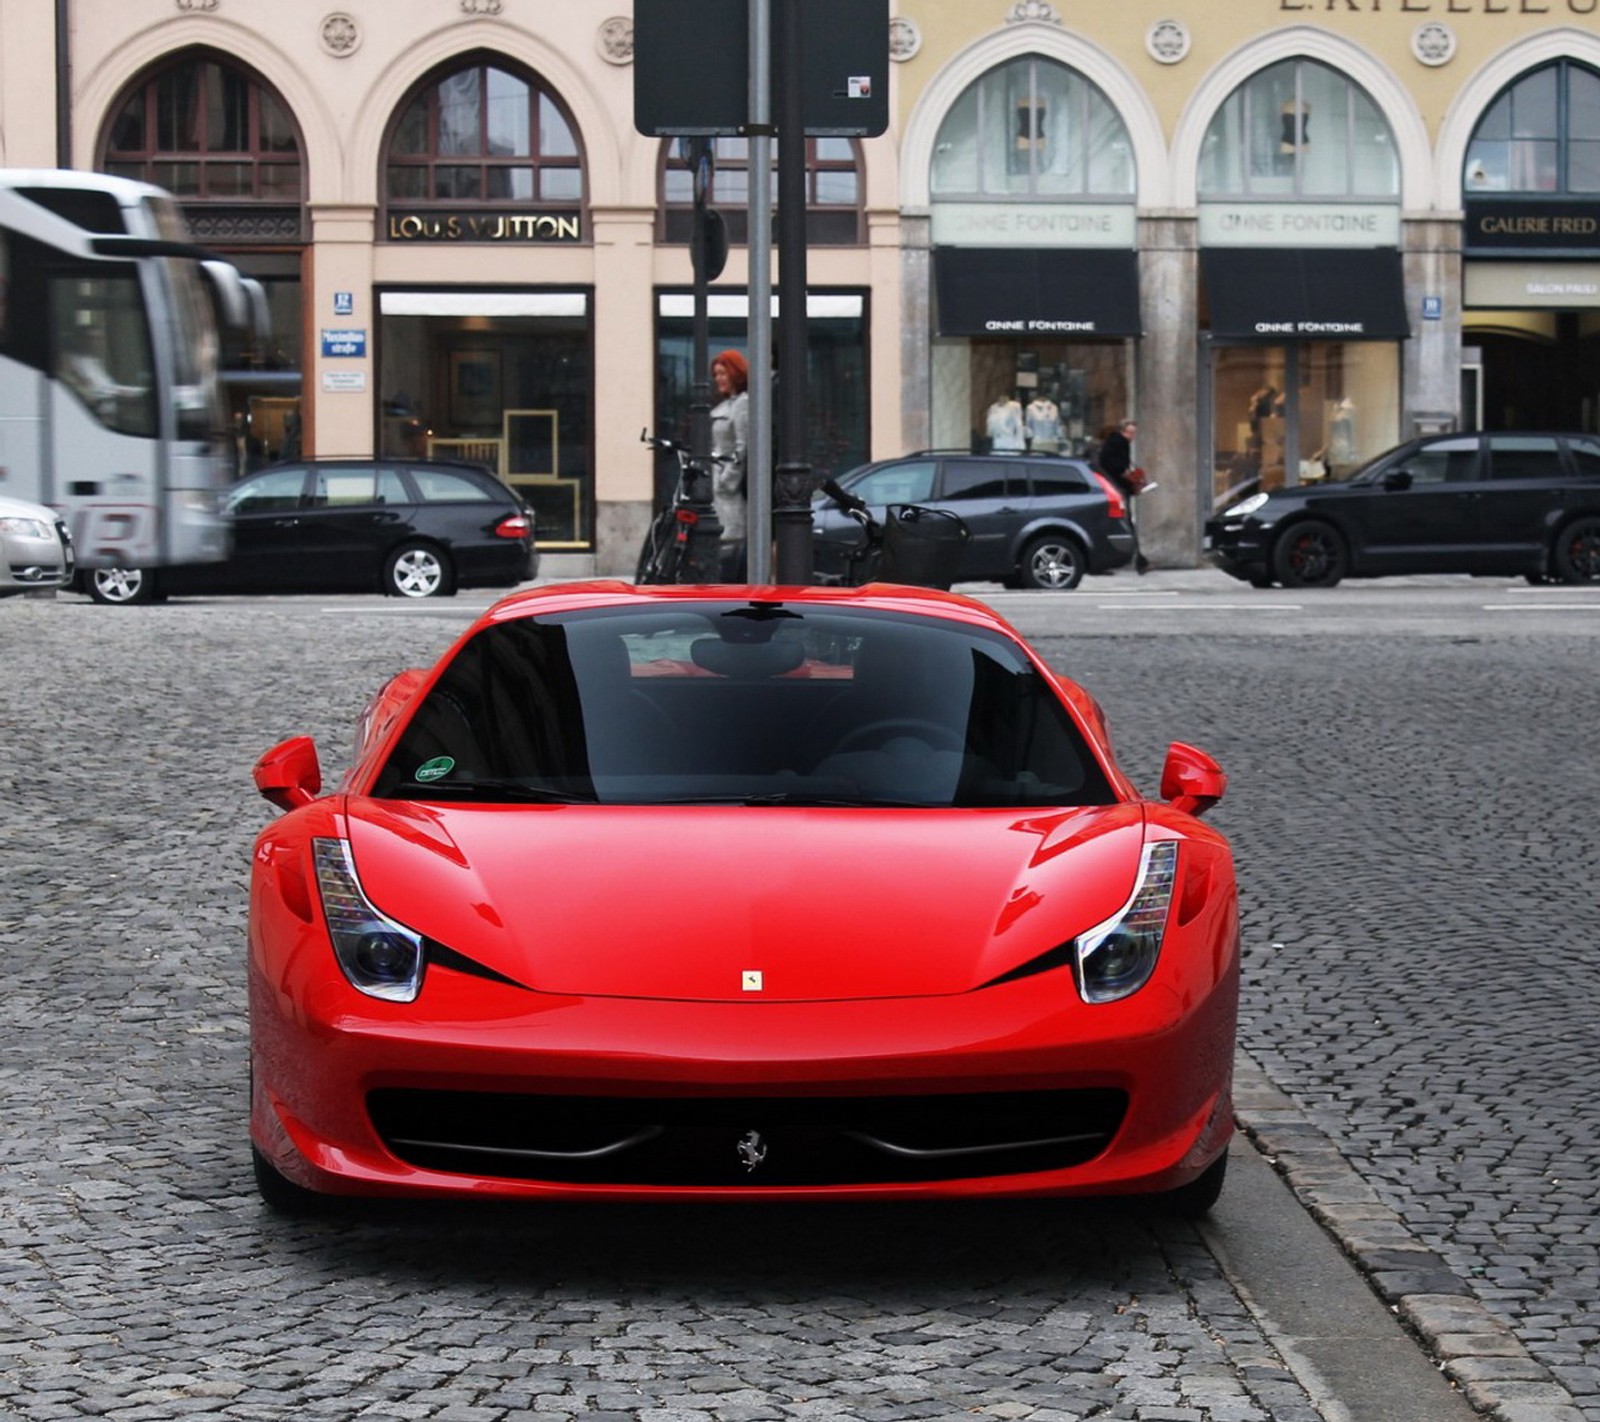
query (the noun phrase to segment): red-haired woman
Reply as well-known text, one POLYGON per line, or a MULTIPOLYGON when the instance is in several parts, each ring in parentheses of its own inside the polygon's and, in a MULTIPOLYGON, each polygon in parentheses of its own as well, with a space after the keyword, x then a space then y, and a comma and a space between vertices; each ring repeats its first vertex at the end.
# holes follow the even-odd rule
POLYGON ((746 581, 746 486, 748 455, 748 366, 744 356, 732 348, 719 353, 711 362, 710 373, 717 402, 711 412, 711 452, 716 461, 713 470, 713 504, 721 526, 721 578, 729 583, 746 581))

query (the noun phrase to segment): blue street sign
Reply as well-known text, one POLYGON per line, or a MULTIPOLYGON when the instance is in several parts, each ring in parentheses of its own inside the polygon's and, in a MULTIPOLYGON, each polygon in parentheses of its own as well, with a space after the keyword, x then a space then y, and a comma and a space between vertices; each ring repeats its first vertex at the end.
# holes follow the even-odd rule
POLYGON ((367 354, 367 332, 364 328, 354 329, 322 329, 322 356, 327 357, 365 358, 367 354))
POLYGON ((1442 298, 1438 296, 1424 296, 1422 302, 1422 310, 1423 318, 1427 320, 1437 320, 1442 319, 1442 298))
POLYGON ((336 291, 333 298, 334 314, 338 316, 349 316, 354 314, 354 293, 349 291, 336 291))

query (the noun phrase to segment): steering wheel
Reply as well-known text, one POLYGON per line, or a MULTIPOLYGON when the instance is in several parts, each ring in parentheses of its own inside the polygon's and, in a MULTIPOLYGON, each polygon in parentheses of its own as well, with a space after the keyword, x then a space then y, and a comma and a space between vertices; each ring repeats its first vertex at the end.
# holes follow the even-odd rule
POLYGON ((848 731, 831 750, 830 755, 845 754, 855 750, 875 748, 897 735, 908 735, 928 742, 935 748, 964 752, 965 746, 964 737, 947 725, 932 720, 906 717, 888 717, 867 722, 848 731))

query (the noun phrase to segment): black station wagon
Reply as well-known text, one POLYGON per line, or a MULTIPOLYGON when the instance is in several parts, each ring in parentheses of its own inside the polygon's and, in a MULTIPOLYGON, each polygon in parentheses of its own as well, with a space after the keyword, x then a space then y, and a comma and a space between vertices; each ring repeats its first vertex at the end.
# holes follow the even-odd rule
POLYGON ((1205 529, 1206 554, 1225 571, 1256 586, 1331 587, 1345 577, 1441 573, 1525 576, 1529 581, 1600 582, 1600 434, 1495 432, 1438 435, 1414 440, 1381 455, 1343 480, 1312 483, 1251 495, 1210 520, 1205 529))
POLYGON ((206 593, 380 592, 409 599, 447 595, 466 587, 512 587, 537 575, 533 514, 512 489, 479 465, 381 459, 367 460, 317 460, 274 465, 242 479, 227 492, 222 508, 231 525, 232 551, 226 562, 156 568, 96 568, 83 570, 81 580, 94 601, 117 604, 149 602, 171 594, 206 593))
MULTIPOLYGON (((867 504, 881 524, 888 505, 909 503, 957 514, 970 531, 954 581, 998 580, 1011 587, 1067 590, 1076 587, 1086 573, 1104 573, 1129 563, 1134 553, 1126 499, 1084 461, 1065 457, 928 452, 859 467, 837 478, 841 487, 867 504)), ((862 537, 860 525, 824 493, 817 494, 812 508, 815 566, 822 576, 841 573, 862 537)))

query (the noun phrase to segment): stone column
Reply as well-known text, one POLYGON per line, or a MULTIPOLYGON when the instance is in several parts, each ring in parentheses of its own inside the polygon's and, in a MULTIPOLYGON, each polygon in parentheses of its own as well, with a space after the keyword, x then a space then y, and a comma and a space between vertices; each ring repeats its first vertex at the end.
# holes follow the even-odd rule
POLYGON ((1134 453, 1138 462, 1161 487, 1139 498, 1137 511, 1142 551, 1157 566, 1191 567, 1199 563, 1199 531, 1210 505, 1209 451, 1199 449, 1198 290, 1197 223, 1192 215, 1151 214, 1139 219, 1139 267, 1142 337, 1138 344, 1134 414, 1140 424, 1134 453))
POLYGON ((1460 425, 1460 370, 1462 354, 1463 278, 1461 223, 1429 218, 1402 222, 1402 258, 1406 308, 1413 337, 1403 345, 1403 404, 1399 439, 1410 438, 1416 431, 1419 416, 1431 423, 1443 415, 1460 425), (1439 319, 1424 319, 1424 297, 1438 297, 1441 307, 1439 319))
MULTIPOLYGON (((916 215, 902 214, 900 226, 901 237, 900 330, 901 449, 874 451, 875 457, 928 448, 932 445, 931 393, 931 341, 932 333, 930 220, 926 213, 916 215)), ((872 317, 881 340, 886 334, 880 324, 888 313, 875 309, 872 317)))
POLYGON ((655 380, 653 286, 654 212, 652 208, 591 208, 594 250, 594 387, 595 549, 592 569, 600 574, 631 576, 653 510, 653 453, 639 440, 640 430, 654 423, 655 380))
POLYGON ((376 345, 379 320, 373 288, 376 208, 369 204, 314 204, 308 209, 313 242, 305 266, 303 318, 307 341, 302 390, 303 450, 307 455, 362 458, 372 456, 377 402, 376 345), (366 331, 365 357, 323 357, 320 335, 323 327, 366 331), (335 316, 334 292, 352 292, 355 306, 350 316, 335 316))

